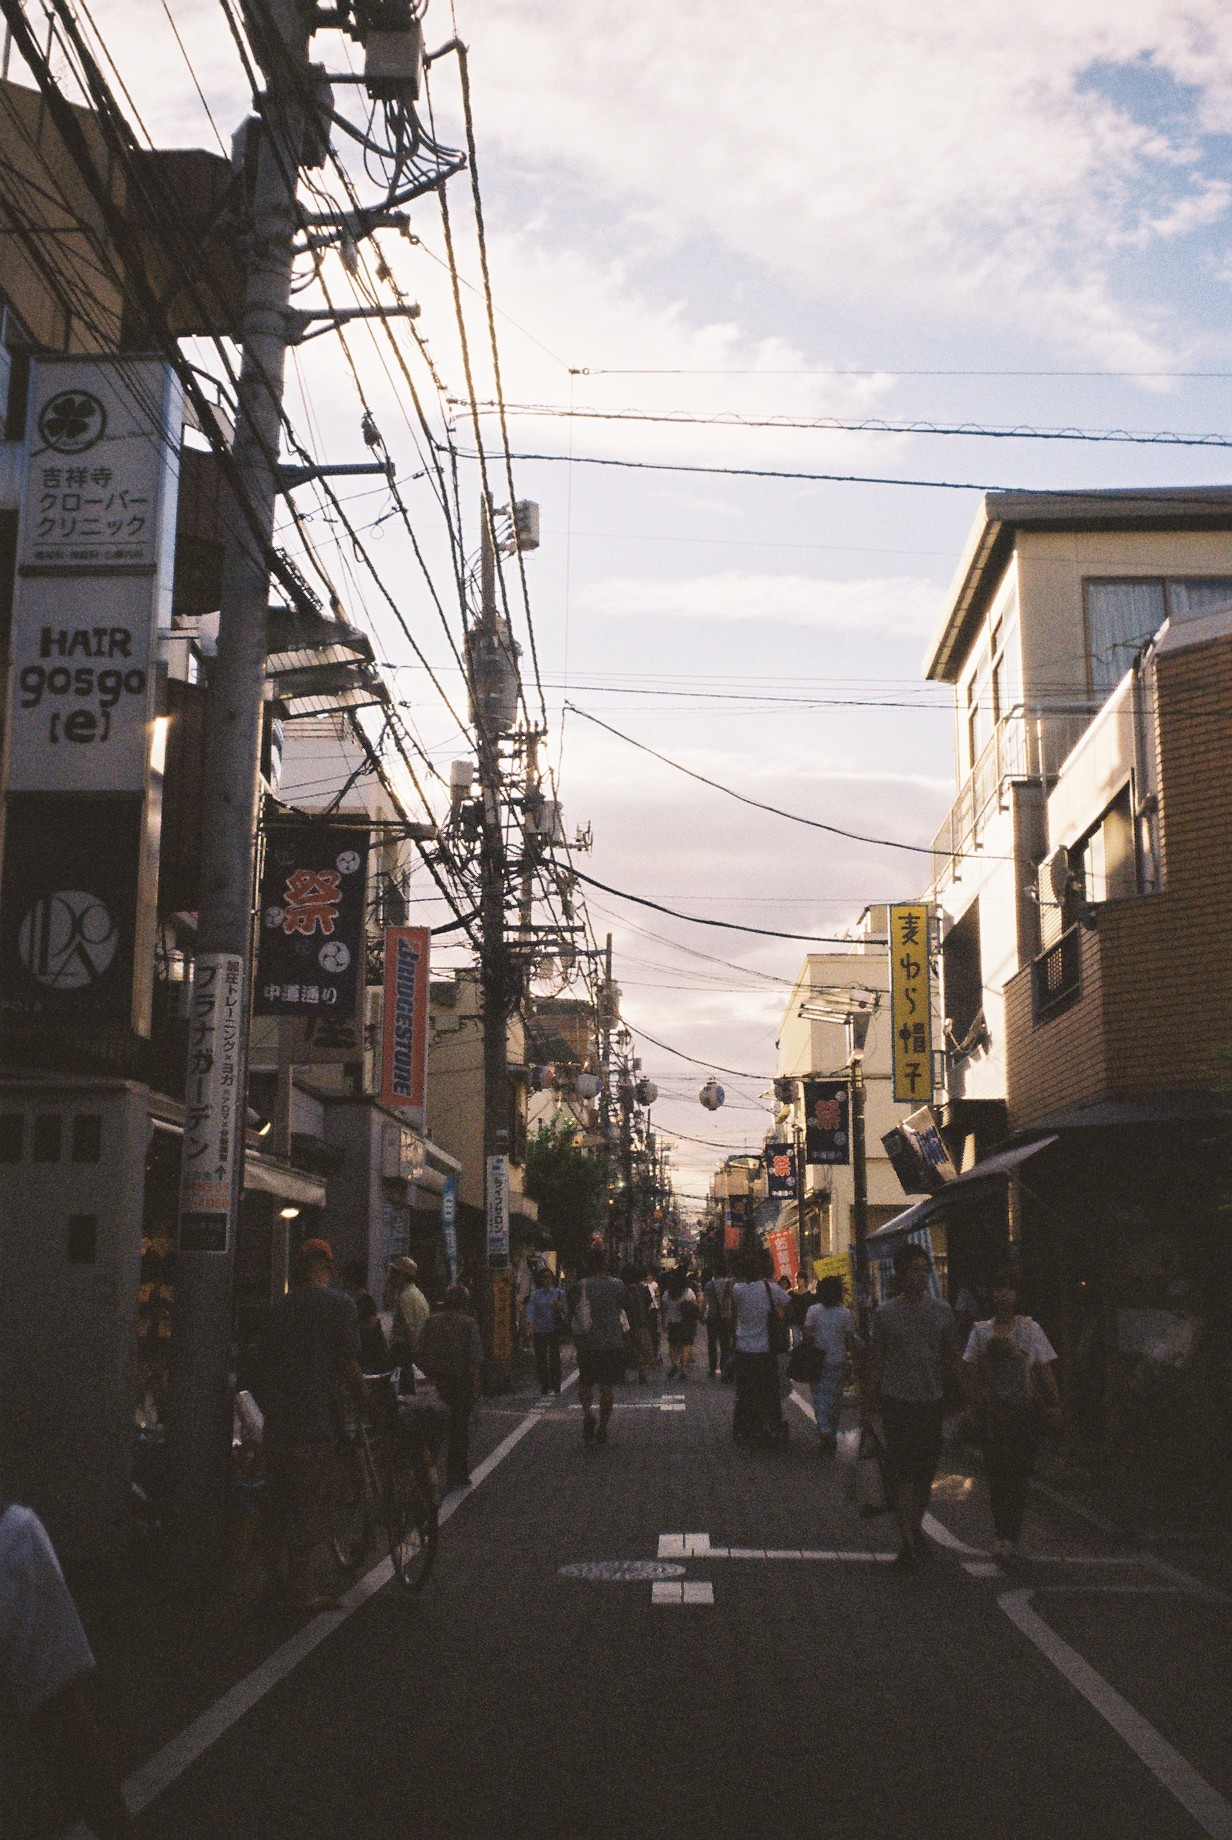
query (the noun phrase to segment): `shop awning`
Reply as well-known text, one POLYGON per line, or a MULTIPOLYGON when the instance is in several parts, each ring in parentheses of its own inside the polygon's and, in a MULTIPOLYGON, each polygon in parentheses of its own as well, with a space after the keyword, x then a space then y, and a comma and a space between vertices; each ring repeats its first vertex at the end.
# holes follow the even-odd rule
POLYGON ((303 1206, 324 1206, 326 1198, 326 1184, 321 1178, 263 1156, 249 1149, 246 1153, 244 1167, 244 1189, 267 1193, 285 1201, 303 1206))
POLYGON ((1022 1163, 1059 1140, 1055 1133, 990 1154, 947 1185, 942 1191, 914 1205, 868 1235, 868 1245, 884 1245, 920 1228, 933 1216, 950 1205, 966 1198, 973 1186, 994 1180, 1012 1178, 1022 1163))

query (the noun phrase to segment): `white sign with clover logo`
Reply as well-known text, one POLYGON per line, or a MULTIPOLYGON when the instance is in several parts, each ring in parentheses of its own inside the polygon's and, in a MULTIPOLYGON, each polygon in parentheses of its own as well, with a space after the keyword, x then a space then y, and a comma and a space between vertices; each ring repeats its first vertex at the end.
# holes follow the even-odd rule
POLYGON ((147 779, 153 715, 154 644, 158 626, 169 624, 181 416, 179 384, 169 364, 153 359, 39 359, 32 367, 26 479, 19 524, 17 585, 13 627, 10 791, 141 792, 147 779))

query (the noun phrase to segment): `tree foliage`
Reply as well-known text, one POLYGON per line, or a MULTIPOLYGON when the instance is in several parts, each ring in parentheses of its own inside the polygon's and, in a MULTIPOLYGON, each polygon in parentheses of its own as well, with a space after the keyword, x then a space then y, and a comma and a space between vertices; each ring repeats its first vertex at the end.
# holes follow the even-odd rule
POLYGON ((557 1250, 563 1263, 574 1270, 580 1265, 592 1236, 604 1226, 604 1200, 607 1178, 607 1155, 585 1150, 578 1141, 579 1130, 575 1121, 560 1115, 528 1137, 526 1155, 526 1191, 538 1204, 540 1232, 547 1244, 557 1250))

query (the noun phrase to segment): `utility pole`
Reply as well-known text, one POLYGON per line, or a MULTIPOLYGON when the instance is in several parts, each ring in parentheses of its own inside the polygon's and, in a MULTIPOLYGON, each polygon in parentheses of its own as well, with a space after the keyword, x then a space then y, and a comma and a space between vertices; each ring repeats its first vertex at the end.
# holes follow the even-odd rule
POLYGON ((869 1264, 867 1244, 868 1226, 868 1209, 865 1119, 865 1086, 861 1055, 853 1053, 850 1064, 852 1174, 857 1303, 863 1327, 869 1304, 869 1264))
POLYGON ((486 1332, 490 1384, 500 1384, 493 1351, 500 1346, 497 1310, 504 1303, 504 1285, 494 1283, 493 1272, 509 1268, 509 1200, 510 1102, 508 1069, 509 963, 505 932, 506 854, 504 834, 504 790, 499 738, 511 713, 510 683, 516 697, 516 673, 510 639, 496 602, 496 550, 492 500, 485 495, 481 503, 480 614, 469 643, 482 815, 480 870, 481 992, 483 1059, 485 1229, 481 1259, 480 1313, 486 1332))
POLYGON ((224 557, 217 655, 210 675, 204 782, 212 802, 203 842, 193 1022, 191 1026, 173 1338, 168 1458, 171 1507, 177 1528, 201 1551, 217 1550, 225 1510, 231 1405, 229 1374, 236 1223, 242 1182, 254 873, 254 839, 257 833, 270 568, 297 212, 295 192, 307 125, 303 96, 312 92, 307 52, 313 12, 295 0, 270 0, 256 48, 268 86, 261 115, 248 120, 244 154, 251 181, 251 254, 247 278, 233 463, 251 523, 231 504, 224 557))

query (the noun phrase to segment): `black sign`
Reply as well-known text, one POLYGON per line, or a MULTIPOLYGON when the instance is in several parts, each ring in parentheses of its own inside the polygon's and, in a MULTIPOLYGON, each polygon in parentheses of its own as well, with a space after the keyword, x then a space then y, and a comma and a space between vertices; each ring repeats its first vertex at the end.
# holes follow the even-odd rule
POLYGON ((815 1165, 847 1165, 850 1160, 849 1116, 850 1098, 847 1080, 804 1081, 804 1101, 806 1128, 806 1162, 815 1165))
POLYGON ((773 1142, 766 1145, 763 1153, 767 1172, 768 1194, 771 1199, 792 1198, 796 1193, 796 1170, 794 1148, 788 1143, 773 1142))
POLYGON ((258 961, 253 1013, 268 1016, 355 1018, 365 977, 364 959, 368 848, 367 829, 312 820, 279 820, 266 826, 266 851, 259 912, 258 961))
POLYGON ((89 1030, 126 1031, 132 1027, 138 898, 141 866, 143 802, 141 794, 11 793, 7 802, 3 872, 0 883, 0 1011, 28 1026, 58 1028, 68 1024, 89 1030))

